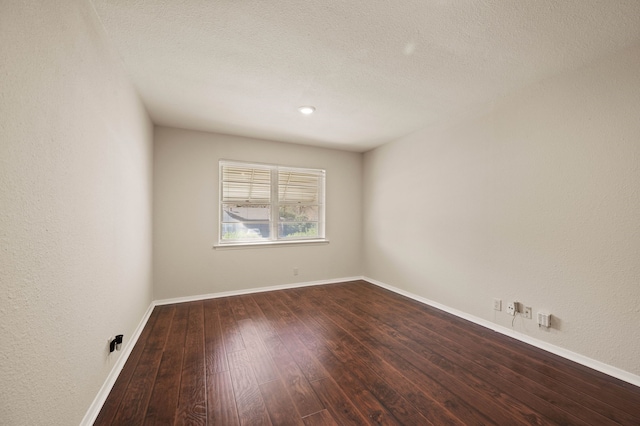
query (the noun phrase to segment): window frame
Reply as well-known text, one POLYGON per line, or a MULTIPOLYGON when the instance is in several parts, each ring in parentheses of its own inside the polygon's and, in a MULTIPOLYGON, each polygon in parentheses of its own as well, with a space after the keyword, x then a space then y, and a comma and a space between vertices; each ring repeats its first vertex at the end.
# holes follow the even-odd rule
MULTIPOLYGON (((298 244, 328 243, 326 236, 326 169, 296 167, 274 164, 221 159, 218 164, 219 182, 218 213, 218 242, 214 247, 218 248, 254 246, 264 246, 298 244), (270 198, 268 204, 270 209, 269 222, 269 237, 236 239, 232 240, 223 240, 224 214, 224 206, 232 203, 225 199, 225 189, 224 166, 238 167, 263 170, 270 170, 270 198), (280 220, 280 207, 286 205, 296 205, 317 206, 317 236, 309 237, 292 237, 288 238, 280 236, 280 227, 290 222, 280 220), (280 200, 280 172, 290 172, 314 175, 318 177, 318 182, 316 187, 317 199, 314 203, 293 202, 280 200)), ((256 205, 263 205, 268 203, 256 203, 256 205)), ((251 205, 248 199, 246 205, 251 205)))

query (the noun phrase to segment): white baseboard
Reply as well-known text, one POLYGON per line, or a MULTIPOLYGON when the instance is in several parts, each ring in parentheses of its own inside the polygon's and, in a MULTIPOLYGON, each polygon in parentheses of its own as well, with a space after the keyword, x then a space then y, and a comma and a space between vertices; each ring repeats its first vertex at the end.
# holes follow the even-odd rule
POLYGON ((480 318, 468 314, 368 277, 358 276, 354 277, 341 278, 256 288, 158 300, 152 302, 121 355, 91 405, 80 424, 82 426, 91 426, 95 421, 100 411, 128 358, 151 314, 155 306, 248 294, 287 289, 321 285, 341 283, 351 281, 362 280, 446 312, 531 345, 624 381, 640 387, 640 377, 624 370, 612 366, 540 340, 480 318))
POLYGON ((140 336, 149 319, 155 305, 153 301, 149 306, 143 317, 131 337, 124 346, 123 350, 92 403, 86 413, 79 426, 91 426, 95 421, 118 377, 130 355, 132 350, 140 336))
POLYGON ((362 277, 362 279, 370 283, 407 297, 477 324, 494 331, 513 338, 559 356, 588 367, 636 386, 640 386, 640 376, 571 351, 532 337, 525 334, 494 323, 452 308, 384 283, 367 277, 362 277))
POLYGON ((340 283, 358 280, 362 280, 363 276, 359 276, 355 277, 340 278, 332 279, 288 284, 255 288, 232 291, 214 293, 182 297, 158 300, 154 302, 157 305, 162 305, 187 302, 196 301, 214 298, 218 298, 257 293, 287 289, 298 288, 304 287, 340 283))
POLYGON ((295 283, 290 284, 215 293, 158 300, 152 301, 132 336, 128 341, 124 349, 86 413, 79 426, 91 426, 95 421, 106 400, 145 326, 155 306, 178 303, 233 296, 263 292, 320 285, 339 283, 364 279, 360 276, 355 277, 340 278, 316 281, 295 283))

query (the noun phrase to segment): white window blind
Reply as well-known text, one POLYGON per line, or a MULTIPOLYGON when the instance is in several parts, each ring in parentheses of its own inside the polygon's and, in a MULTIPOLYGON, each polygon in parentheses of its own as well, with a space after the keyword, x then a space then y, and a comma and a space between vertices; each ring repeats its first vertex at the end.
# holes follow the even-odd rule
POLYGON ((221 161, 220 166, 221 195, 220 200, 220 244, 228 244, 296 240, 316 240, 325 238, 324 206, 325 192, 325 171, 318 169, 307 169, 286 167, 282 166, 221 161))
POLYGON ((223 173, 222 172, 224 186, 223 191, 223 202, 238 203, 269 203, 271 192, 271 172, 269 169, 255 168, 244 166, 230 165, 222 167, 223 173))

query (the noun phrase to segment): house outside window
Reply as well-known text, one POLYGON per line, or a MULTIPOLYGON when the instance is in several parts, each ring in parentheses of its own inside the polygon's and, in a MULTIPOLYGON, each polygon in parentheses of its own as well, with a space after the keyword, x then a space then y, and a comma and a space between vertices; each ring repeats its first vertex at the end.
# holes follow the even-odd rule
POLYGON ((219 164, 220 176, 220 230, 219 245, 259 244, 285 242, 322 241, 325 239, 325 170, 288 167, 276 165, 249 163, 222 160, 219 164))

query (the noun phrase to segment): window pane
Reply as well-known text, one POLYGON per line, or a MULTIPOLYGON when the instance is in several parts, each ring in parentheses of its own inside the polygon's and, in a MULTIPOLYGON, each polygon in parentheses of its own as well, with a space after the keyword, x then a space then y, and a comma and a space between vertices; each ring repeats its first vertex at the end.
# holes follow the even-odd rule
POLYGON ((270 217, 270 205, 236 204, 224 204, 222 214, 222 229, 221 240, 250 240, 261 239, 270 237, 270 227, 269 223, 270 217))
POLYGON ((270 228, 269 223, 245 223, 238 222, 234 223, 223 223, 221 231, 221 240, 226 241, 236 241, 269 239, 270 235, 270 228))
POLYGON ((279 217, 281 222, 318 222, 318 211, 319 209, 317 205, 281 205, 279 208, 279 217))
POLYGON ((223 204, 223 215, 222 222, 228 223, 231 222, 269 221, 270 219, 270 205, 266 204, 261 205, 249 204, 223 204))
POLYGON ((318 237, 318 222, 298 222, 296 223, 282 223, 278 225, 279 231, 279 238, 295 239, 298 238, 302 239, 307 238, 314 238, 318 237))
POLYGON ((239 242, 317 239, 325 235, 324 223, 325 209, 325 170, 288 167, 264 164, 256 164, 221 160, 219 164, 220 168, 220 242, 235 243, 239 242))

